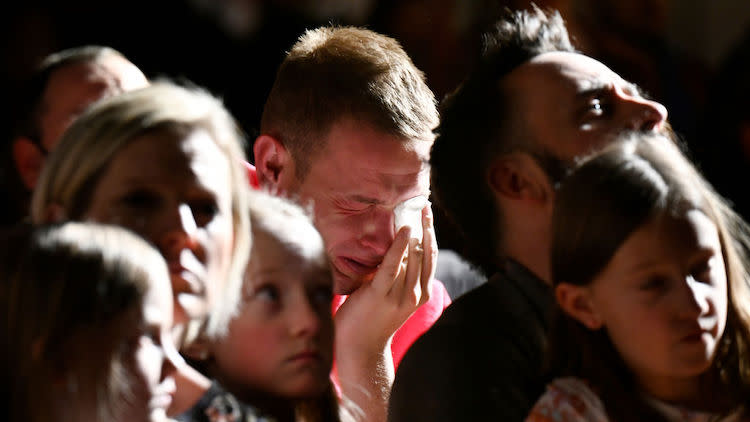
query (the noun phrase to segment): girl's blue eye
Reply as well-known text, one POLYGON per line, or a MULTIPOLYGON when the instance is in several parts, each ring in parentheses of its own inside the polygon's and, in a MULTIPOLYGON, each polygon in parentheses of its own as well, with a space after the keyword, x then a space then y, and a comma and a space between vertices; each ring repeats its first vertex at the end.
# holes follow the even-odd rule
POLYGON ((259 299, 270 303, 274 303, 279 300, 280 296, 277 286, 269 285, 268 284, 258 288, 255 293, 255 297, 259 299))

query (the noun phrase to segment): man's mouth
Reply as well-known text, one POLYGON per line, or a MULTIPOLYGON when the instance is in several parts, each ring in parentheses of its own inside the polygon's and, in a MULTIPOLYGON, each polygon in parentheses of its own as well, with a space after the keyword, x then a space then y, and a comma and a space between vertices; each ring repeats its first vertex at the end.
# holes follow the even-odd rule
POLYGON ((335 264, 338 269, 345 274, 350 274, 360 276, 365 276, 374 273, 378 268, 380 262, 370 261, 369 262, 345 257, 337 257, 335 264))

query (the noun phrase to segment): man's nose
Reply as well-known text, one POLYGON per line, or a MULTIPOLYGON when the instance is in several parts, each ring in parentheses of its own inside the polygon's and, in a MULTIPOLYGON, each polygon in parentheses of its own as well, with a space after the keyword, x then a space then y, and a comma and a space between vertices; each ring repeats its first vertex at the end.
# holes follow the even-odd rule
POLYGON ((652 131, 662 128, 667 118, 668 113, 666 107, 660 103, 655 101, 646 99, 637 95, 631 95, 623 94, 622 98, 625 102, 626 113, 625 118, 627 120, 626 124, 628 129, 640 131, 652 131))
POLYGON ((359 239, 360 243, 373 251, 379 255, 384 255, 391 245, 395 237, 394 223, 395 217, 392 209, 384 207, 371 211, 365 220, 362 227, 359 239))

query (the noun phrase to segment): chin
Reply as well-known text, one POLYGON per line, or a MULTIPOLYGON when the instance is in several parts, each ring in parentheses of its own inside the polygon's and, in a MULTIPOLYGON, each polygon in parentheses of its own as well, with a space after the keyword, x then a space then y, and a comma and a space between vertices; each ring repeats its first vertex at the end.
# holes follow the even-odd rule
POLYGON ((698 376, 704 373, 710 369, 713 363, 713 359, 705 353, 697 353, 692 356, 686 356, 680 359, 680 367, 676 372, 680 373, 682 376, 691 377, 698 376))
POLYGON ((327 377, 323 380, 319 377, 302 379, 287 388, 287 396, 299 399, 318 399, 328 390, 330 383, 327 377))
POLYGON ((356 291, 365 282, 362 280, 353 279, 340 273, 336 270, 334 273, 334 282, 333 293, 337 295, 349 295, 356 291))

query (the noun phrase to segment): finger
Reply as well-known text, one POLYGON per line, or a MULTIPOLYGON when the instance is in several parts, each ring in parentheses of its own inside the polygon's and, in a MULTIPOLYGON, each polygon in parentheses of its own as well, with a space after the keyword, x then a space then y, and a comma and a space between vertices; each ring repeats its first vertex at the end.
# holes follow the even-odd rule
POLYGON ((422 245, 424 252, 422 260, 421 275, 421 287, 422 291, 420 303, 425 303, 429 300, 431 289, 431 283, 435 275, 438 250, 433 221, 433 214, 430 205, 427 205, 422 211, 423 237, 422 245))
POLYGON ((392 287, 398 280, 399 274, 404 272, 403 268, 407 257, 410 234, 410 228, 405 225, 396 235, 392 244, 386 253, 375 275, 371 285, 375 289, 387 295, 392 287))
POLYGON ((399 303, 407 303, 413 306, 420 304, 421 292, 420 283, 422 263, 423 253, 423 249, 416 237, 409 239, 409 249, 405 274, 403 281, 400 285, 394 285, 392 290, 398 294, 399 303))

